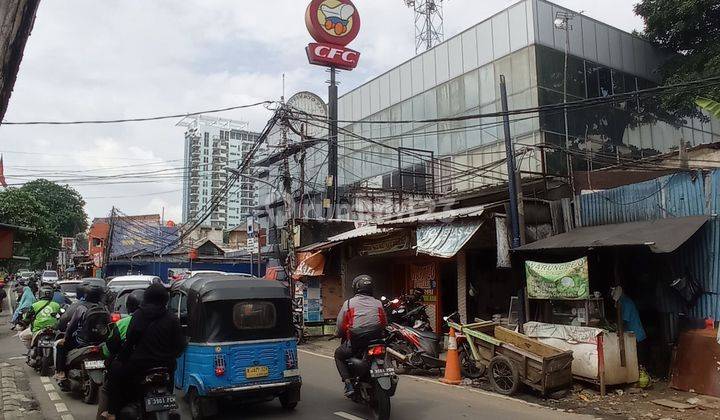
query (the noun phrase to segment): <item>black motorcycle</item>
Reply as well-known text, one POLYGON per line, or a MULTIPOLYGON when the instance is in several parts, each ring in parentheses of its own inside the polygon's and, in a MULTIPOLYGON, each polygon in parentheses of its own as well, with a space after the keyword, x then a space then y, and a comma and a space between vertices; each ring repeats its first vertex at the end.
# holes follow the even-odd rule
POLYGON ((394 369, 386 360, 386 340, 375 340, 370 343, 367 349, 351 358, 347 362, 351 373, 353 376, 352 380, 355 391, 350 397, 354 402, 366 405, 370 407, 376 420, 389 420, 391 408, 390 399, 395 393, 399 379, 396 375, 394 369))
POLYGON ((49 376, 53 374, 54 366, 54 347, 58 332, 52 328, 45 328, 34 335, 32 339, 30 349, 27 354, 27 359, 26 363, 35 370, 42 376, 49 376))
POLYGON ((407 296, 390 300, 383 296, 381 299, 387 318, 389 322, 422 330, 431 331, 429 320, 425 306, 411 296, 407 296))
POLYGON ((138 394, 136 399, 124 407, 117 416, 118 420, 161 420, 180 419, 179 413, 175 412, 178 406, 175 396, 172 392, 173 382, 169 371, 165 368, 156 368, 146 372, 142 377, 138 394))
POLYGON ((71 350, 67 356, 67 377, 60 385, 64 391, 69 391, 82 399, 82 401, 88 404, 95 404, 98 400, 99 389, 103 382, 105 373, 105 359, 101 347, 96 345, 92 345, 71 350))
POLYGON ((388 353, 392 357, 397 373, 402 374, 414 369, 418 369, 426 371, 443 368, 445 366, 445 362, 439 358, 442 350, 442 336, 428 329, 419 329, 395 323, 392 323, 387 326, 388 338, 388 353))

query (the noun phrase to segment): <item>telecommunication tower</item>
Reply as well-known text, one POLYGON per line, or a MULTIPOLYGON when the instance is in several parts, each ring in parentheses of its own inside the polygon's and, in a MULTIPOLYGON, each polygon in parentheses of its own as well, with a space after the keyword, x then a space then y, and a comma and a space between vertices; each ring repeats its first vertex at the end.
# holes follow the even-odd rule
POLYGON ((413 9, 415 13, 416 54, 429 49, 442 42, 444 38, 443 27, 443 17, 442 4, 444 0, 404 0, 407 6, 413 9))

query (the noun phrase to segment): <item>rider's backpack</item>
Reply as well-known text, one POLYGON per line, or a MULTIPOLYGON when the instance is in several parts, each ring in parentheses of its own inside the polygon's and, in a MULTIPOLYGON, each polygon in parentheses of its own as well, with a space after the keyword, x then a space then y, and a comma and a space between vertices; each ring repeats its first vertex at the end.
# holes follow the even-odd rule
POLYGON ((85 344, 98 344, 105 341, 109 333, 109 326, 111 322, 111 317, 109 312, 105 306, 101 304, 92 304, 86 311, 77 330, 77 339, 85 344))

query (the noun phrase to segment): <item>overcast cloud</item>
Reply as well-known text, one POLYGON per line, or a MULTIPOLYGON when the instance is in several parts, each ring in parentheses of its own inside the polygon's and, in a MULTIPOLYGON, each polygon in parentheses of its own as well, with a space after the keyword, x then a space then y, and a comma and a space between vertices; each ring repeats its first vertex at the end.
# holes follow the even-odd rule
MULTIPOLYGON (((240 0, 42 0, 34 29, 28 43, 5 121, 103 119, 179 113, 278 99, 282 93, 282 72, 287 76, 286 90, 288 94, 307 89, 326 97, 323 69, 308 65, 303 47, 310 41, 302 20, 307 2, 302 0, 252 1, 240 0)), ((35 177, 52 175, 70 178, 79 175, 67 171, 83 171, 82 176, 137 173, 182 167, 183 128, 174 126, 176 120, 160 122, 94 126, 3 126, 0 130, 0 150, 3 154, 8 182, 13 185, 35 177)), ((414 55, 413 15, 402 0, 354 0, 363 18, 363 29, 352 47, 363 53, 359 69, 341 74, 341 94, 414 55)), ((89 217, 106 216, 113 205, 130 214, 159 213, 164 206, 166 217, 180 220, 181 179, 150 179, 144 184, 120 184, 74 185, 86 198, 89 217)), ((642 21, 632 13, 633 0, 559 0, 555 2, 628 31, 642 28, 642 21)), ((452 36, 515 2, 511 0, 449 0, 445 6, 445 37, 452 36)), ((251 130, 261 130, 269 112, 261 107, 249 110, 223 113, 224 117, 249 121, 251 130)))

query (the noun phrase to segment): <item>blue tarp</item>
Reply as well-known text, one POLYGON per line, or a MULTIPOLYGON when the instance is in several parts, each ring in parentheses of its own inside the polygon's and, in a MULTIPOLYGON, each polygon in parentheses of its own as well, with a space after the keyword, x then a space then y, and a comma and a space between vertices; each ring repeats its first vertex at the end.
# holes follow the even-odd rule
POLYGON ((112 232, 110 259, 111 259, 143 253, 163 254, 168 252, 177 245, 179 233, 177 227, 171 227, 163 226, 158 223, 153 223, 126 218, 119 218, 114 221, 112 232))

